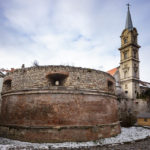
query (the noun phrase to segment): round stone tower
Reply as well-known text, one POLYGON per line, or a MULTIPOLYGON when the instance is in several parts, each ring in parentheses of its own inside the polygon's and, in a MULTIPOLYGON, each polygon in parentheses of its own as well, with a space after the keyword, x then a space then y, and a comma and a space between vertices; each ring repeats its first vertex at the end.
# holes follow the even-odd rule
POLYGON ((7 74, 4 79, 2 94, 2 104, 0 120, 0 136, 26 141, 35 142, 53 142, 76 141, 85 141, 96 140, 100 138, 111 137, 120 133, 120 125, 118 119, 117 103, 115 93, 115 79, 107 73, 100 71, 91 69, 63 66, 38 66, 36 67, 24 68, 16 70, 7 74))

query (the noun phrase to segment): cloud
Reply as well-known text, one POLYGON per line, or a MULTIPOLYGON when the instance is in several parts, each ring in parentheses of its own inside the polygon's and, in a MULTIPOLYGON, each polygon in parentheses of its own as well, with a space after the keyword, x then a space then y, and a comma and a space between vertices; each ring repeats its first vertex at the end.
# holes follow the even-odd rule
MULTIPOLYGON (((106 71, 119 65, 120 58, 118 49, 120 46, 120 36, 125 24, 126 12, 125 5, 127 1, 122 2, 117 0, 112 1, 108 0, 105 1, 97 0, 34 0, 26 1, 14 0, 5 0, 0 3, 0 34, 3 36, 0 36, 0 67, 3 68, 20 67, 22 63, 29 67, 34 60, 38 60, 40 65, 57 65, 61 64, 79 66, 90 68, 101 69, 106 71)), ((141 32, 139 40, 142 45, 141 56, 141 77, 145 80, 150 81, 147 75, 149 73, 146 68, 150 61, 147 57, 149 55, 149 51, 147 51, 149 42, 149 23, 148 18, 146 21, 148 25, 140 22, 149 17, 147 13, 149 9, 149 3, 140 5, 142 4, 134 0, 132 4, 136 5, 132 7, 133 17, 133 23, 135 23, 141 32), (136 6, 138 8, 141 6, 141 12, 135 10, 136 6)))

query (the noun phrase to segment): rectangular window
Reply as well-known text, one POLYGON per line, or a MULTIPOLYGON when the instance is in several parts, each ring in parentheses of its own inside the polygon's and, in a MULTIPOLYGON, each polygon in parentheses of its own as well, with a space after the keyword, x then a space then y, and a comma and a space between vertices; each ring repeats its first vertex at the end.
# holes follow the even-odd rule
POLYGON ((124 59, 127 59, 128 57, 128 53, 126 52, 128 51, 124 52, 124 59))
POLYGON ((124 74, 124 78, 127 78, 127 71, 125 71, 124 74))

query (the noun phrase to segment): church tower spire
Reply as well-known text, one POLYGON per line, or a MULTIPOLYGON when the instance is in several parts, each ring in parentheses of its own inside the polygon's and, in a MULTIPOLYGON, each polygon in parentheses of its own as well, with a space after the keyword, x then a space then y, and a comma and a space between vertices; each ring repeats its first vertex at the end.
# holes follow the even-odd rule
POLYGON ((129 8, 129 4, 127 4, 128 8, 126 22, 125 28, 122 33, 121 36, 121 47, 119 48, 120 52, 120 59, 121 57, 120 64, 119 72, 120 74, 120 81, 121 87, 125 93, 128 98, 135 99, 140 91, 139 86, 139 50, 140 46, 138 44, 138 39, 137 41, 138 34, 136 28, 134 27, 133 26, 131 18, 131 16, 129 8))
POLYGON ((127 4, 128 8, 127 14, 126 21, 125 29, 132 30, 133 30, 133 26, 131 17, 130 10, 129 8, 130 4, 127 4))

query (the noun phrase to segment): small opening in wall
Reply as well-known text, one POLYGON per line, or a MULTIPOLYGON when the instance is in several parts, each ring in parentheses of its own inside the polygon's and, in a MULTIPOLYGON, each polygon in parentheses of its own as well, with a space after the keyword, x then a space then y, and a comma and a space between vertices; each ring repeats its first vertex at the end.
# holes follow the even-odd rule
POLYGON ((147 118, 144 118, 144 121, 147 122, 147 118))
POLYGON ((113 91, 114 89, 114 85, 112 81, 108 81, 108 89, 109 91, 113 91))
POLYGON ((9 79, 5 81, 4 82, 4 87, 6 91, 8 90, 12 90, 11 89, 12 84, 11 86, 12 82, 12 81, 13 80, 9 79))
POLYGON ((59 81, 55 81, 55 85, 58 86, 60 85, 59 81))
POLYGON ((126 95, 128 92, 129 91, 125 91, 126 95))
POLYGON ((49 85, 56 86, 64 86, 65 81, 68 76, 67 74, 59 73, 50 73, 52 74, 48 74, 46 77, 48 78, 49 84, 49 85))

